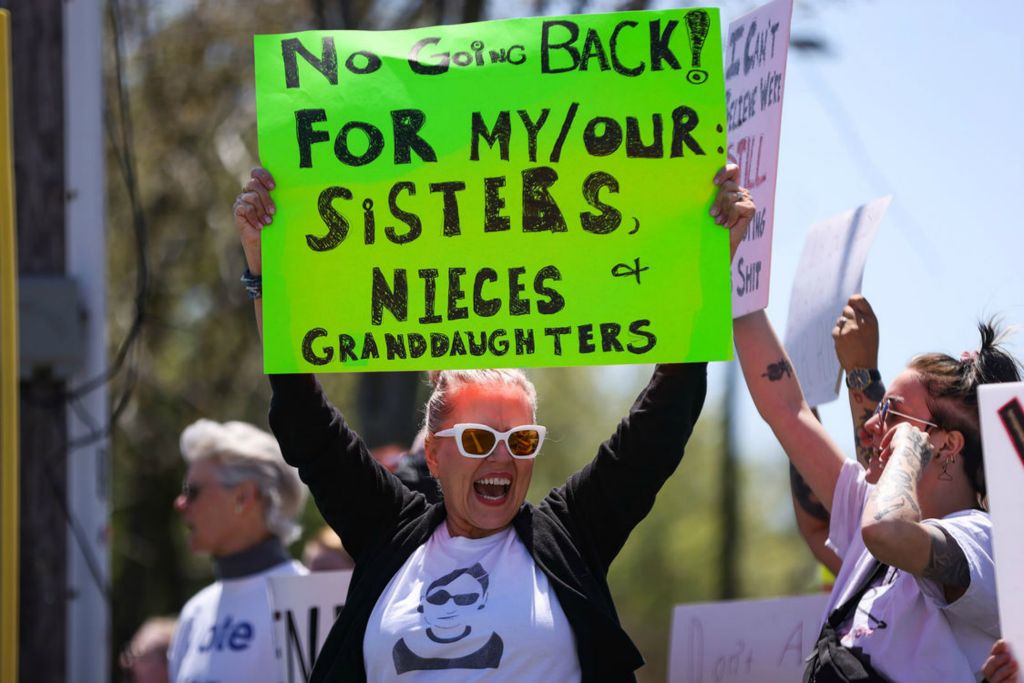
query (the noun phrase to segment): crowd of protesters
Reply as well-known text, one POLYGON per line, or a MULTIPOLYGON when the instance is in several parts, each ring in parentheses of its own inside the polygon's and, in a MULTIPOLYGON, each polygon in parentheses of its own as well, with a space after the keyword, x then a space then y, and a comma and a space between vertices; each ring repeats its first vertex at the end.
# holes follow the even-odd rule
MULTIPOLYGON (((216 581, 188 601, 177 619, 149 620, 122 653, 121 666, 131 680, 274 680, 275 669, 266 576, 305 574, 309 569, 352 569, 350 592, 310 680, 401 680, 407 673, 435 680, 632 680, 643 658, 619 624, 605 576, 611 563, 676 467, 703 404, 706 381, 705 363, 658 366, 647 387, 593 460, 535 507, 524 499, 547 430, 536 420, 536 392, 523 372, 508 370, 434 372, 423 428, 410 448, 369 448, 331 404, 312 375, 272 376, 271 434, 246 423, 200 420, 183 431, 180 442, 188 473, 174 506, 182 515, 192 551, 211 555, 216 581), (327 524, 306 544, 303 567, 285 549, 296 536, 308 485, 327 524)), ((848 461, 806 403, 792 365, 763 310, 734 320, 735 343, 750 395, 789 457, 796 522, 812 553, 836 575, 823 625, 805 672, 804 681, 1015 681, 1019 669, 1010 647, 999 638, 991 520, 987 512, 976 389, 985 383, 1021 381, 1020 364, 1001 346, 999 329, 983 323, 979 348, 956 357, 932 352, 916 356, 886 386, 878 369, 879 323, 868 301, 856 294, 839 314, 831 334, 847 381, 858 459, 848 461)), ((250 277, 260 273, 260 233, 272 223, 272 177, 256 168, 234 207, 250 277)), ((735 166, 716 174, 718 196, 711 214, 729 230, 733 254, 755 209, 747 191, 738 186, 735 166)), ((255 297, 257 324, 262 325, 260 298, 255 297)))
MULTIPOLYGON (((361 396, 363 435, 352 429, 313 375, 270 375, 269 432, 247 423, 201 419, 184 429, 179 442, 187 473, 173 507, 180 513, 192 552, 210 555, 215 581, 184 603, 178 616, 149 618, 124 648, 118 663, 131 681, 278 681, 268 578, 326 571, 350 571, 349 593, 312 670, 310 681, 633 681, 644 660, 619 620, 607 578, 611 565, 677 468, 703 405, 707 387, 706 363, 659 364, 630 409, 590 461, 534 506, 525 496, 548 431, 538 420, 536 389, 523 371, 506 369, 434 371, 420 431, 390 423, 384 404, 409 403, 416 387, 401 377, 361 396), (326 525, 308 539, 299 562, 289 554, 309 492, 326 525)), ((922 352, 890 379, 879 372, 880 323, 869 301, 857 293, 837 312, 832 332, 836 355, 845 374, 857 458, 847 458, 806 401, 792 363, 763 309, 734 319, 736 352, 751 398, 788 457, 795 522, 812 555, 831 573, 830 596, 803 674, 804 683, 954 681, 1020 682, 1019 661, 1001 635, 978 403, 979 386, 1022 381, 1022 364, 1006 350, 1003 330, 990 321, 979 325, 979 346, 958 355, 922 352)), ((262 235, 274 225, 276 184, 268 171, 255 167, 233 206, 234 221, 247 265, 243 279, 253 301, 258 333, 262 335, 262 235)), ((711 216, 728 234, 733 258, 757 210, 734 164, 715 174, 711 216)))

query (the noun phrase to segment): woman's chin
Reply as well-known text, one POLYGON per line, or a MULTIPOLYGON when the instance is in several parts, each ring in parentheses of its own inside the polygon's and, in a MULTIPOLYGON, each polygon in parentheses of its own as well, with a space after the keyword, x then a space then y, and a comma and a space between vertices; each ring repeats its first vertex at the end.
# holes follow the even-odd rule
POLYGON ((189 537, 189 547, 192 554, 207 554, 211 552, 208 544, 202 538, 197 536, 193 531, 189 537))
POLYGON ((509 526, 514 518, 519 506, 507 495, 501 501, 483 500, 478 495, 474 494, 473 513, 469 522, 470 529, 468 535, 475 537, 482 537, 501 531, 509 526))

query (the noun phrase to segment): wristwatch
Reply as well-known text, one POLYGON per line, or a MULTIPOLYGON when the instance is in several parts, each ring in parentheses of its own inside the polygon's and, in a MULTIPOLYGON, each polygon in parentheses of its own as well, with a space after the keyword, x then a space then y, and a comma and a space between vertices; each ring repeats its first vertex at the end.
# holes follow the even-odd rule
POLYGON ((861 391, 870 400, 877 402, 881 400, 885 392, 885 387, 881 380, 880 372, 876 369, 855 368, 847 373, 846 378, 846 384, 849 389, 861 391))

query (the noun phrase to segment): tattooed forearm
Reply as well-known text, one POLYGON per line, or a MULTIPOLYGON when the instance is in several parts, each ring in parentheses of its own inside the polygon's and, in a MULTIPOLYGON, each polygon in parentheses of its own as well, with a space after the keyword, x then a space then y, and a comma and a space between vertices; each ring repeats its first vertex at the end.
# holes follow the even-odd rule
POLYGON ((924 433, 918 431, 914 431, 909 434, 909 443, 904 448, 908 450, 910 455, 916 458, 920 465, 920 471, 923 471, 930 461, 933 455, 933 450, 924 433))
POLYGON ((894 497, 907 497, 914 494, 915 482, 916 477, 910 472, 906 470, 895 468, 888 479, 884 491, 888 494, 894 497))
POLYGON ((786 358, 782 358, 776 363, 772 363, 767 366, 765 373, 762 373, 761 377, 765 377, 771 382, 779 381, 786 377, 793 378, 792 368, 786 358))
POLYGON ((874 516, 875 521, 880 521, 891 515, 897 511, 905 507, 907 501, 901 500, 879 510, 874 516))
POLYGON ((971 580, 969 565, 965 554, 960 546, 948 531, 939 524, 926 522, 929 527, 938 531, 942 536, 933 533, 929 559, 922 574, 925 578, 929 578, 945 585, 961 588, 969 588, 971 580))
POLYGON ((860 463, 863 467, 867 468, 873 454, 872 440, 871 436, 867 431, 864 426, 874 413, 874 409, 864 409, 861 414, 859 420, 855 417, 854 421, 855 447, 857 458, 860 463))
POLYGON ((792 495, 805 513, 816 519, 827 522, 830 518, 829 514, 824 505, 817 500, 814 495, 809 486, 791 462, 790 465, 790 478, 792 495))
POLYGON ((856 452, 857 461, 866 469, 869 467, 870 461, 873 454, 873 449, 869 447, 864 447, 857 445, 856 452))
POLYGON ((905 455, 901 457, 894 453, 872 494, 874 512, 873 517, 875 521, 898 518, 907 519, 908 517, 914 521, 920 521, 920 510, 917 499, 916 485, 918 470, 918 465, 905 455))

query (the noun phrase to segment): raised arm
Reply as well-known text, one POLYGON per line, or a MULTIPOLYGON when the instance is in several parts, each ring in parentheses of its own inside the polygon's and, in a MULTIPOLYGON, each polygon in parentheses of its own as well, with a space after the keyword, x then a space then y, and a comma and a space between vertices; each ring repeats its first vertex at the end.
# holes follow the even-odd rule
POLYGON ((598 561, 606 571, 636 525, 650 512, 659 490, 678 465, 703 405, 707 386, 706 363, 658 365, 647 387, 642 391, 614 434, 601 445, 595 458, 581 470, 570 476, 565 485, 551 492, 544 503, 556 511, 565 510, 571 515, 573 524, 589 546, 595 549, 598 561))
MULTIPOLYGON (((634 528, 649 512, 661 487, 677 466, 703 406, 707 386, 706 363, 658 364, 651 379, 613 435, 603 443, 593 461, 569 478, 565 485, 550 493, 543 504, 558 512, 565 511, 572 517, 572 522, 594 550, 602 567, 606 570, 634 528)), ((755 208, 748 191, 738 185, 739 168, 730 164, 719 171, 712 181, 719 188, 709 214, 730 231, 730 254, 734 254, 754 215, 755 208)))
POLYGON ((749 392, 762 418, 769 424, 790 460, 825 509, 831 510, 834 491, 844 459, 841 451, 814 416, 806 402, 789 358, 766 316, 763 309, 734 320, 734 335, 737 352, 749 392))
MULTIPOLYGON (((247 264, 246 278, 252 276, 258 282, 262 275, 260 236, 263 229, 271 224, 276 208, 270 196, 275 184, 271 174, 260 166, 252 169, 249 179, 233 205, 234 222, 240 238, 247 264)), ((254 314, 259 333, 262 339, 262 305, 261 290, 258 294, 253 287, 250 291, 253 296, 254 314)))
POLYGON ((870 491, 864 507, 861 528, 865 545, 875 558, 884 563, 923 578, 931 579, 943 586, 947 601, 951 602, 963 594, 970 585, 970 567, 963 549, 945 528, 931 520, 923 520, 919 491, 919 485, 934 455, 934 450, 926 434, 908 421, 897 425, 886 434, 881 443, 881 452, 890 454, 876 486, 870 491))
MULTIPOLYGON (((269 420, 287 462, 298 468, 300 476, 308 486, 324 519, 341 537, 346 547, 357 562, 365 547, 378 541, 400 514, 425 505, 373 460, 361 438, 350 429, 341 415, 326 397, 314 375, 271 375, 273 393, 269 420)), ((262 231, 270 225, 276 210, 270 195, 276 183, 265 169, 257 167, 251 171, 250 177, 233 206, 234 219, 248 266, 246 277, 255 282, 262 273, 260 242, 262 231)), ((261 287, 250 287, 259 334, 262 338, 261 287)))
MULTIPOLYGON (((812 554, 819 562, 827 567, 833 574, 837 574, 841 566, 841 560, 835 552, 825 544, 829 536, 830 517, 829 512, 816 497, 806 482, 791 462, 789 467, 791 494, 797 528, 812 554)), ((812 409, 812 414, 821 421, 816 409, 812 409)))
MULTIPOLYGON (((871 467, 871 438, 864 426, 872 416, 885 391, 877 365, 879 339, 877 319, 870 305, 862 295, 856 293, 849 300, 832 331, 837 357, 845 372, 855 440, 855 451, 859 462, 868 472, 868 481, 874 484, 881 469, 871 467)), ((790 468, 791 493, 798 530, 815 558, 836 574, 841 566, 841 559, 825 545, 829 533, 830 515, 792 464, 790 468)))
MULTIPOLYGON (((853 426, 857 459, 865 469, 869 469, 872 453, 871 440, 864 427, 886 392, 878 368, 879 328, 878 321, 869 302, 861 294, 854 294, 849 300, 832 331, 837 357, 846 375, 846 382, 853 426)), ((868 481, 872 483, 876 480, 877 472, 869 471, 868 481)))

